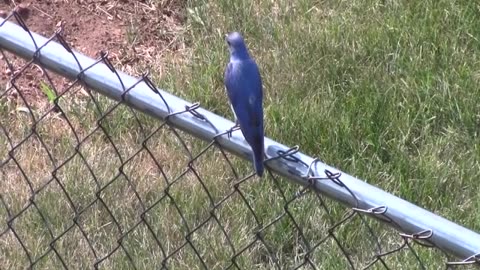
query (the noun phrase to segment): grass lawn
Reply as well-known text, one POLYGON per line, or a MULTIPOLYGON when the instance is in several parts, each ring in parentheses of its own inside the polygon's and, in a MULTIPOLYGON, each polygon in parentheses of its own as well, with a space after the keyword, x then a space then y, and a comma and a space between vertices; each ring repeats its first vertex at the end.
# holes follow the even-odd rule
MULTIPOLYGON (((266 136, 287 145, 300 145, 302 151, 346 172, 475 231, 480 231, 480 163, 479 135, 480 127, 480 6, 474 1, 427 0, 423 1, 266 1, 190 0, 185 5, 187 20, 178 35, 185 40, 186 48, 180 60, 167 57, 161 74, 153 74, 158 86, 216 113, 232 118, 223 85, 223 71, 229 57, 223 35, 231 30, 243 33, 252 54, 259 64, 264 82, 266 136)), ((284 179, 250 179, 234 187, 236 178, 220 152, 212 147, 187 169, 189 158, 201 152, 207 144, 143 115, 136 115, 125 106, 114 108, 115 103, 95 94, 99 107, 88 98, 79 97, 80 87, 75 87, 57 99, 74 130, 52 112, 38 124, 35 134, 29 137, 32 120, 26 113, 10 113, 21 105, 5 101, 0 102, 0 122, 17 142, 28 137, 14 152, 14 157, 0 167, 0 193, 4 202, 0 203, 0 242, 0 264, 12 269, 22 267, 34 261, 39 268, 57 268, 64 264, 72 268, 91 268, 96 261, 103 269, 160 268, 165 258, 167 269, 225 269, 271 269, 277 266, 288 269, 302 264, 308 250, 311 262, 319 269, 347 269, 350 265, 340 247, 327 232, 350 211, 328 199, 324 209, 318 197, 310 193, 289 203, 299 189, 284 179), (17 217, 9 225, 5 222, 12 213, 17 217), (51 161, 45 148, 54 153, 55 159, 51 161), (18 171, 21 166, 29 181, 18 171)), ((357 269, 366 266, 379 251, 366 223, 372 228, 385 252, 401 246, 401 238, 393 231, 376 221, 355 216, 333 231, 357 269)), ((414 245, 420 264, 409 247, 384 258, 391 269, 438 269, 443 268, 447 258, 437 250, 414 245)), ((251 164, 227 154, 240 177, 251 173, 251 164)), ((0 147, 0 161, 7 159, 9 149, 0 147)), ((49 105, 34 110, 38 117, 47 112, 49 105)), ((9 145, 5 133, 0 132, 0 145, 9 145)), ((370 269, 384 269, 379 262, 370 269)))

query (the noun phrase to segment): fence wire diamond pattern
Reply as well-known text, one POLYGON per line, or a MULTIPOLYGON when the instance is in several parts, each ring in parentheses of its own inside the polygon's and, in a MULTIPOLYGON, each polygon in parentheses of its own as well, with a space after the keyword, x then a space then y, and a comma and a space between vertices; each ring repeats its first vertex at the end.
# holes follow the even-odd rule
MULTIPOLYGON (((8 19, 16 22, 30 37, 36 48, 33 58, 25 60, 1 48, 2 63, 7 67, 9 78, 5 81, 6 87, 0 91, 0 146, 0 265, 6 269, 30 268, 79 269, 89 268, 128 269, 401 269, 432 269, 442 266, 448 268, 479 265, 479 256, 458 261, 435 247, 429 240, 435 232, 428 228, 411 234, 397 232, 403 228, 389 217, 387 205, 364 209, 357 197, 343 182, 341 173, 325 170, 325 178, 306 173, 304 179, 311 185, 297 186, 270 170, 266 179, 255 178, 249 164, 226 151, 217 140, 226 134, 220 129, 212 141, 206 142, 187 133, 172 123, 175 116, 189 114, 215 128, 200 111, 197 103, 175 112, 145 73, 135 84, 125 83, 104 52, 91 66, 83 66, 59 30, 44 43, 40 45, 17 13, 12 11, 8 19), (46 69, 39 59, 45 46, 56 41, 75 59, 80 71, 75 78, 62 77, 46 69), (130 107, 129 91, 142 82, 162 99, 169 112, 161 121, 130 107), (108 98, 89 88, 85 73, 102 63, 117 77, 122 93, 119 100, 108 98), (353 207, 348 207, 313 190, 315 182, 329 181, 345 190, 354 199, 353 207), (432 266, 425 263, 423 256, 438 258, 438 265, 432 266)), ((267 163, 281 160, 299 164, 309 171, 317 163, 305 164, 295 156, 298 147, 277 152, 267 163)), ((0 26, 0 30, 8 24, 6 19, 0 26)))

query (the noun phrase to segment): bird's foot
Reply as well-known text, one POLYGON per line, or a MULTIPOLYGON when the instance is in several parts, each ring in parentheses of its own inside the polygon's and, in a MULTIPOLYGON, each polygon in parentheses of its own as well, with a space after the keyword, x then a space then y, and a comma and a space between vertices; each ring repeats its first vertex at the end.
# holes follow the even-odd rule
POLYGON ((240 129, 240 127, 238 123, 238 121, 232 128, 227 131, 227 135, 229 139, 230 138, 232 137, 232 133, 235 131, 240 129))

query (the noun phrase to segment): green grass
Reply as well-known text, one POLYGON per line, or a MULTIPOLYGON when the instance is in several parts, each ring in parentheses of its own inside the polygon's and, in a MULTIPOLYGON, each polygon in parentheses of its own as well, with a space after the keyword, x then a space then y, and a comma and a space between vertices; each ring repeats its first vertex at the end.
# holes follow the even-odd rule
POLYGON ((192 100, 199 101, 207 108, 230 117, 230 113, 222 82, 223 68, 227 60, 227 52, 223 37, 224 33, 235 30, 243 33, 252 53, 260 65, 265 87, 265 110, 266 132, 268 136, 288 145, 299 144, 305 152, 388 191, 477 231, 480 230, 479 215, 475 215, 479 200, 479 123, 478 106, 480 102, 479 73, 480 23, 478 6, 470 1, 316 1, 216 1, 200 1, 190 2, 190 27, 189 36, 193 51, 189 65, 173 76, 165 86, 192 100))
MULTIPOLYGON (((480 9, 474 1, 312 1, 217 1, 193 0, 184 8, 188 18, 180 35, 188 47, 183 60, 166 62, 162 76, 154 75, 159 85, 190 101, 199 101, 203 107, 232 119, 223 86, 223 69, 229 58, 223 34, 234 30, 242 32, 261 69, 264 83, 266 135, 287 145, 300 145, 302 151, 385 190, 476 231, 480 231, 479 158, 479 89, 480 9)), ((168 269, 204 269, 197 252, 209 269, 224 269, 234 261, 241 269, 273 269, 275 257, 282 268, 292 268, 301 264, 308 249, 322 242, 309 256, 318 269, 348 269, 349 263, 327 230, 348 214, 348 209, 325 198, 325 210, 316 196, 311 193, 287 203, 300 188, 282 179, 249 180, 239 185, 240 192, 229 196, 236 180, 221 153, 214 146, 191 164, 194 171, 186 169, 190 159, 208 145, 181 132, 176 133, 150 117, 134 113, 125 106, 117 107, 99 122, 104 130, 98 129, 97 120, 116 104, 96 95, 100 108, 74 90, 55 98, 73 126, 73 132, 65 121, 51 113, 37 125, 36 134, 13 152, 35 191, 35 198, 13 160, 0 168, 0 193, 10 212, 19 213, 33 197, 35 202, 12 223, 18 237, 11 230, 0 238, 0 264, 10 268, 20 268, 30 264, 16 237, 21 239, 39 268, 62 268, 49 243, 58 238, 53 246, 70 268, 90 268, 99 258, 108 257, 98 265, 104 269, 131 269, 131 262, 139 269, 159 269, 165 256, 180 248, 167 261, 168 269), (38 137, 56 157, 50 160, 38 137), (72 159, 52 174, 52 170, 73 155, 72 159), (82 142, 76 152, 74 131, 82 142), (259 224, 265 226, 278 219, 256 236, 259 224), (228 196, 215 210, 212 206, 228 196), (295 224, 300 225, 307 244, 295 224), (135 117, 139 118, 143 132, 135 117)), ((397 233, 383 224, 357 215, 335 229, 335 235, 351 257, 355 267, 362 268, 379 252, 366 224, 370 226, 385 252, 397 248, 403 243, 397 233)), ((32 122, 27 113, 11 111, 24 105, 0 100, 0 121, 17 143, 28 135, 32 122)), ((405 248, 383 259, 391 269, 418 269, 419 265, 410 249, 405 248)), ((437 250, 412 245, 427 269, 444 268, 445 256, 437 250)), ((227 154, 240 177, 252 172, 249 163, 227 154)), ((3 203, 0 207, 0 231, 7 230, 7 213, 3 203)), ((35 110, 36 116, 43 115, 52 103, 35 110)), ((8 158, 8 150, 0 147, 0 161, 8 158)), ((137 27, 130 25, 128 39, 134 39, 137 27)), ((0 130, 0 145, 7 145, 8 138, 0 130)), ((370 269, 384 269, 378 262, 370 269)))

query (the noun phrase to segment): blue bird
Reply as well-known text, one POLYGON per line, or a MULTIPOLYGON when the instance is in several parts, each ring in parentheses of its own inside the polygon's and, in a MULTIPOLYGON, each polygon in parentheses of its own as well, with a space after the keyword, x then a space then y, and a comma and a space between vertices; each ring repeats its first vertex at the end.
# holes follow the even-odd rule
POLYGON ((263 175, 264 167, 263 161, 264 153, 263 101, 263 97, 262 82, 258 66, 254 60, 250 56, 241 34, 233 32, 227 35, 226 40, 228 44, 230 53, 230 60, 225 70, 225 78, 224 82, 234 115, 236 119, 236 125, 229 131, 233 131, 238 125, 248 144, 252 147, 254 168, 257 175, 261 177, 263 175))

